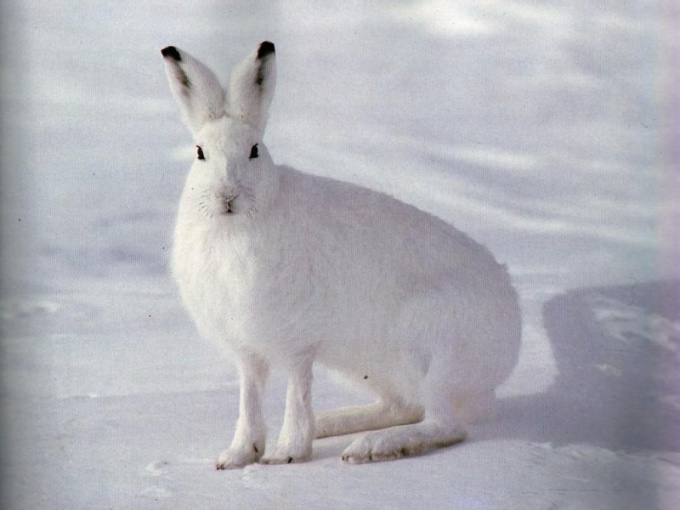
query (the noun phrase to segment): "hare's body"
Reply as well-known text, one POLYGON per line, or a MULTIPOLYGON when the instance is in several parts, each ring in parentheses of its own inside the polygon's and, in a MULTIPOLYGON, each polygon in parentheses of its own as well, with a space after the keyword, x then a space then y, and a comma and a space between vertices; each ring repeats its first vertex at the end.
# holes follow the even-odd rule
POLYGON ((309 457, 312 438, 389 427, 366 435, 350 445, 342 458, 359 462, 419 453, 466 437, 458 414, 493 396, 494 389, 508 377, 516 362, 520 343, 520 317, 517 299, 505 267, 498 264, 486 249, 443 221, 383 194, 273 164, 260 138, 273 88, 273 45, 265 43, 233 73, 228 102, 210 70, 173 46, 164 50, 171 84, 199 147, 199 158, 193 165, 181 201, 175 234, 173 269, 185 302, 203 335, 235 353, 241 375, 241 410, 233 445, 219 458, 218 468, 236 467, 262 459, 265 432, 261 408, 261 395, 270 365, 286 368, 290 376, 284 425, 276 448, 264 459, 269 462, 288 462, 309 457), (375 405, 322 413, 316 420, 311 409, 311 366, 316 360, 357 385, 363 385, 379 397, 375 405))

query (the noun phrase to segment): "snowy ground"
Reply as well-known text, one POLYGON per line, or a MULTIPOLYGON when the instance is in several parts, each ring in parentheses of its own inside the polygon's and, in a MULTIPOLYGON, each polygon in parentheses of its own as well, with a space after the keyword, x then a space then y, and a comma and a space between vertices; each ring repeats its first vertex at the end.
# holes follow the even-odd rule
MULTIPOLYGON (((680 292, 678 281, 678 176, 672 143, 679 138, 671 60, 677 53, 677 17, 668 2, 519 1, 443 2, 335 2, 333 7, 302 2, 91 2, 5 2, 1 8, 2 248, 2 508, 259 508, 664 509, 677 508, 680 497, 680 292), (227 359, 197 338, 166 270, 174 212, 192 149, 165 80, 159 49, 172 43, 201 57, 224 77, 233 64, 265 38, 276 42, 279 78, 266 142, 275 160, 384 191, 449 220, 487 245, 509 267, 522 298, 525 323, 523 354, 494 419, 475 428, 469 442, 422 457, 372 465, 345 466, 337 458, 352 437, 318 440, 310 463, 217 473, 212 462, 230 438, 237 411, 237 378, 227 359)), ((318 409, 366 401, 367 397, 337 386, 319 369, 313 398, 318 409)), ((280 423, 285 380, 276 376, 266 400, 272 436, 280 423)))

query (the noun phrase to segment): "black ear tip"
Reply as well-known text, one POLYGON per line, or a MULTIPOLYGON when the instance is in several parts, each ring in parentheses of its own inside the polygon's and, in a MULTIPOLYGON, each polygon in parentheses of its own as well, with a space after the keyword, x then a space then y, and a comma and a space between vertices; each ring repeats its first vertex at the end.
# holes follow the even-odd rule
POLYGON ((258 51, 257 58, 262 59, 274 53, 275 53, 275 47, 273 43, 268 41, 265 41, 260 44, 258 51))
POLYGON ((162 56, 165 58, 171 58, 176 61, 181 61, 181 56, 177 48, 173 46, 167 46, 161 50, 162 56))

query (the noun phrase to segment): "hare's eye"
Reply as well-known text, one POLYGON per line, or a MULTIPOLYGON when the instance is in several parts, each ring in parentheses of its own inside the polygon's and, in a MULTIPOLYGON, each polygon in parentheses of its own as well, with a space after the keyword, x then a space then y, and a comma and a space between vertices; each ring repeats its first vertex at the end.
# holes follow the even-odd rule
POLYGON ((205 157, 201 146, 196 146, 197 150, 197 159, 201 160, 205 160, 205 157))
POLYGON ((253 159, 258 158, 259 155, 258 150, 258 144, 256 144, 251 147, 249 158, 249 159, 253 159))

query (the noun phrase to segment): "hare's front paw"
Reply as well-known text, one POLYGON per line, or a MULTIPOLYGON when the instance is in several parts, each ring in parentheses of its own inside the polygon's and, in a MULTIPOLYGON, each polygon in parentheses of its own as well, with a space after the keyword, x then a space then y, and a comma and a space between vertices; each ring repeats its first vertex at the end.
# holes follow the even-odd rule
POLYGON ((233 446, 221 453, 216 463, 216 469, 220 470, 225 469, 234 469, 241 468, 249 464, 258 462, 262 456, 264 448, 264 445, 251 444, 250 447, 242 448, 235 448, 233 446))
POLYGON ((304 462, 310 458, 312 449, 311 444, 307 445, 298 445, 297 447, 289 445, 278 445, 265 457, 260 460, 260 464, 283 464, 304 462))

